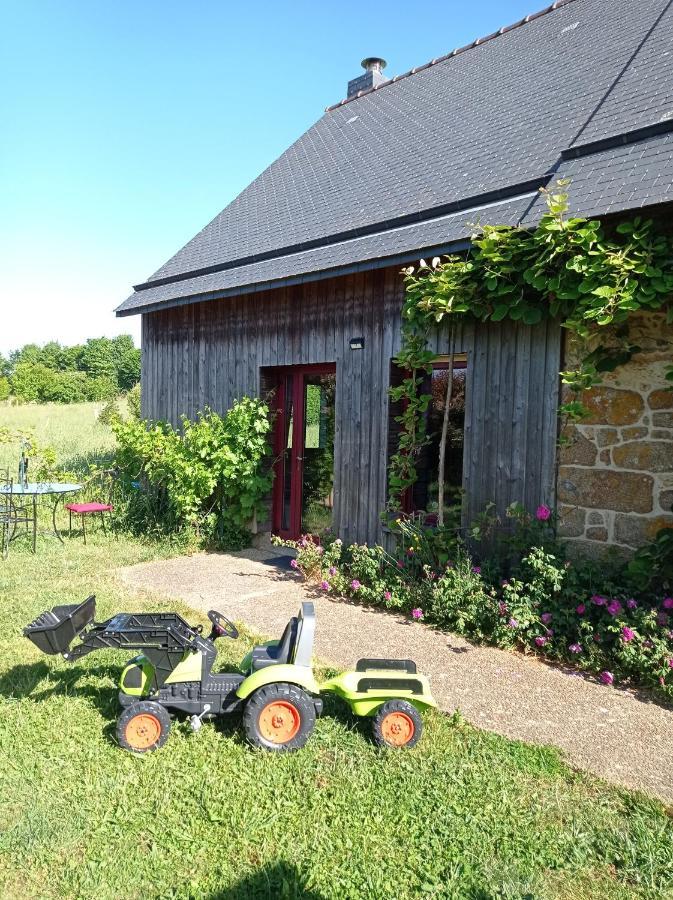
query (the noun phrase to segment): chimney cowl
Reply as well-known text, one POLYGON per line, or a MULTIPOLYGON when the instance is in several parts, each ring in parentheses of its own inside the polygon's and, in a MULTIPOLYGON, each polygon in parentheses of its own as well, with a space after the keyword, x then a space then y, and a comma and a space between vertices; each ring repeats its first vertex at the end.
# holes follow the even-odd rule
POLYGON ((362 60, 361 65, 365 69, 365 73, 348 82, 347 97, 350 98, 362 91, 366 91, 385 83, 389 80, 382 74, 382 70, 386 67, 387 63, 385 59, 378 57, 368 57, 362 60))

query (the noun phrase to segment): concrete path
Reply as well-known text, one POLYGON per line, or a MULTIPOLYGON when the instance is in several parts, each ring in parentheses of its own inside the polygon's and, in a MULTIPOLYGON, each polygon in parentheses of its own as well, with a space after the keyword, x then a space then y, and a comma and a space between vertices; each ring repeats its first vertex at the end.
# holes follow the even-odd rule
POLYGON ((300 576, 268 563, 280 554, 253 550, 238 554, 200 554, 120 569, 121 580, 131 587, 179 598, 199 610, 214 608, 264 634, 278 638, 287 621, 309 594, 317 609, 316 656, 341 668, 351 667, 360 656, 410 657, 430 677, 433 693, 442 709, 451 712, 458 707, 465 718, 475 725, 512 738, 561 748, 570 764, 621 785, 641 790, 673 805, 673 768, 670 764, 670 751, 673 744, 673 711, 632 691, 609 688, 575 673, 563 671, 519 654, 473 645, 458 636, 442 633, 389 613, 359 607, 304 588, 300 576))

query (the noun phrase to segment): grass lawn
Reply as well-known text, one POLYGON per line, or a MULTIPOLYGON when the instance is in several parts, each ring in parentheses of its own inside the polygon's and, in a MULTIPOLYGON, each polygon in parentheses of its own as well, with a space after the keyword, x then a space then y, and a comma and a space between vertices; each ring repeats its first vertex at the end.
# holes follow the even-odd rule
MULTIPOLYGON (((417 897, 664 898, 673 883, 673 822, 660 805, 567 769, 555 751, 512 742, 435 714, 428 717, 422 744, 406 754, 377 751, 347 712, 331 702, 305 750, 293 755, 275 756, 249 749, 236 726, 207 724, 197 735, 178 722, 163 750, 139 759, 118 749, 113 741, 117 678, 126 655, 114 652, 92 654, 75 665, 43 655, 21 635, 21 627, 45 608, 97 592, 100 619, 117 611, 158 606, 146 598, 131 595, 114 580, 114 567, 160 555, 162 549, 97 533, 85 549, 76 537, 61 546, 42 537, 35 558, 19 545, 0 566, 0 893, 4 897, 410 898, 417 897)), ((219 641, 223 666, 239 660, 250 642, 219 641)), ((663 765, 671 748, 661 748, 663 765)))
MULTIPOLYGON (((105 404, 100 401, 75 404, 28 404, 15 406, 4 403, 0 404, 0 427, 32 431, 40 446, 48 445, 56 450, 59 463, 65 470, 81 471, 88 463, 109 452, 114 447, 114 437, 110 428, 98 422, 98 415, 105 404)), ((9 467, 11 476, 17 477, 21 446, 17 444, 0 444, 0 470, 9 467)))

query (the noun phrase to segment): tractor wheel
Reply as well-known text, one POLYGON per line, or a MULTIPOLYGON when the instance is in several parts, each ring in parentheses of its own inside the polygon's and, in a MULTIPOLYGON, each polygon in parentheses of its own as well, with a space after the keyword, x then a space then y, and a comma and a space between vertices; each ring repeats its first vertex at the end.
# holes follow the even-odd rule
POLYGON ((313 731, 316 719, 316 713, 313 699, 299 687, 288 683, 274 683, 262 687, 255 692, 246 703, 243 715, 243 725, 247 739, 253 746, 276 752, 291 751, 302 748, 313 731))
POLYGON ((170 717, 165 708, 156 702, 148 701, 141 701, 132 704, 124 709, 118 718, 116 731, 118 743, 122 748, 138 754, 149 752, 158 749, 163 746, 168 737, 171 723, 170 717))
POLYGON ((411 748, 417 743, 421 736, 423 727, 422 719, 417 709, 409 702, 402 700, 390 700, 382 705, 373 718, 372 724, 374 741, 378 746, 390 748, 411 748))

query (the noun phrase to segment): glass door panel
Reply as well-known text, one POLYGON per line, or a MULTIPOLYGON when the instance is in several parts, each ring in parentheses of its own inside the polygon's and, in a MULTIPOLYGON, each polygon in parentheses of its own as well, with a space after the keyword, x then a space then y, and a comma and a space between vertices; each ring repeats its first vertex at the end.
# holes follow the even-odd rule
POLYGON ((301 529, 305 533, 318 534, 331 527, 333 506, 335 397, 336 377, 333 373, 304 374, 303 383, 303 406, 304 414, 302 466, 301 529))

